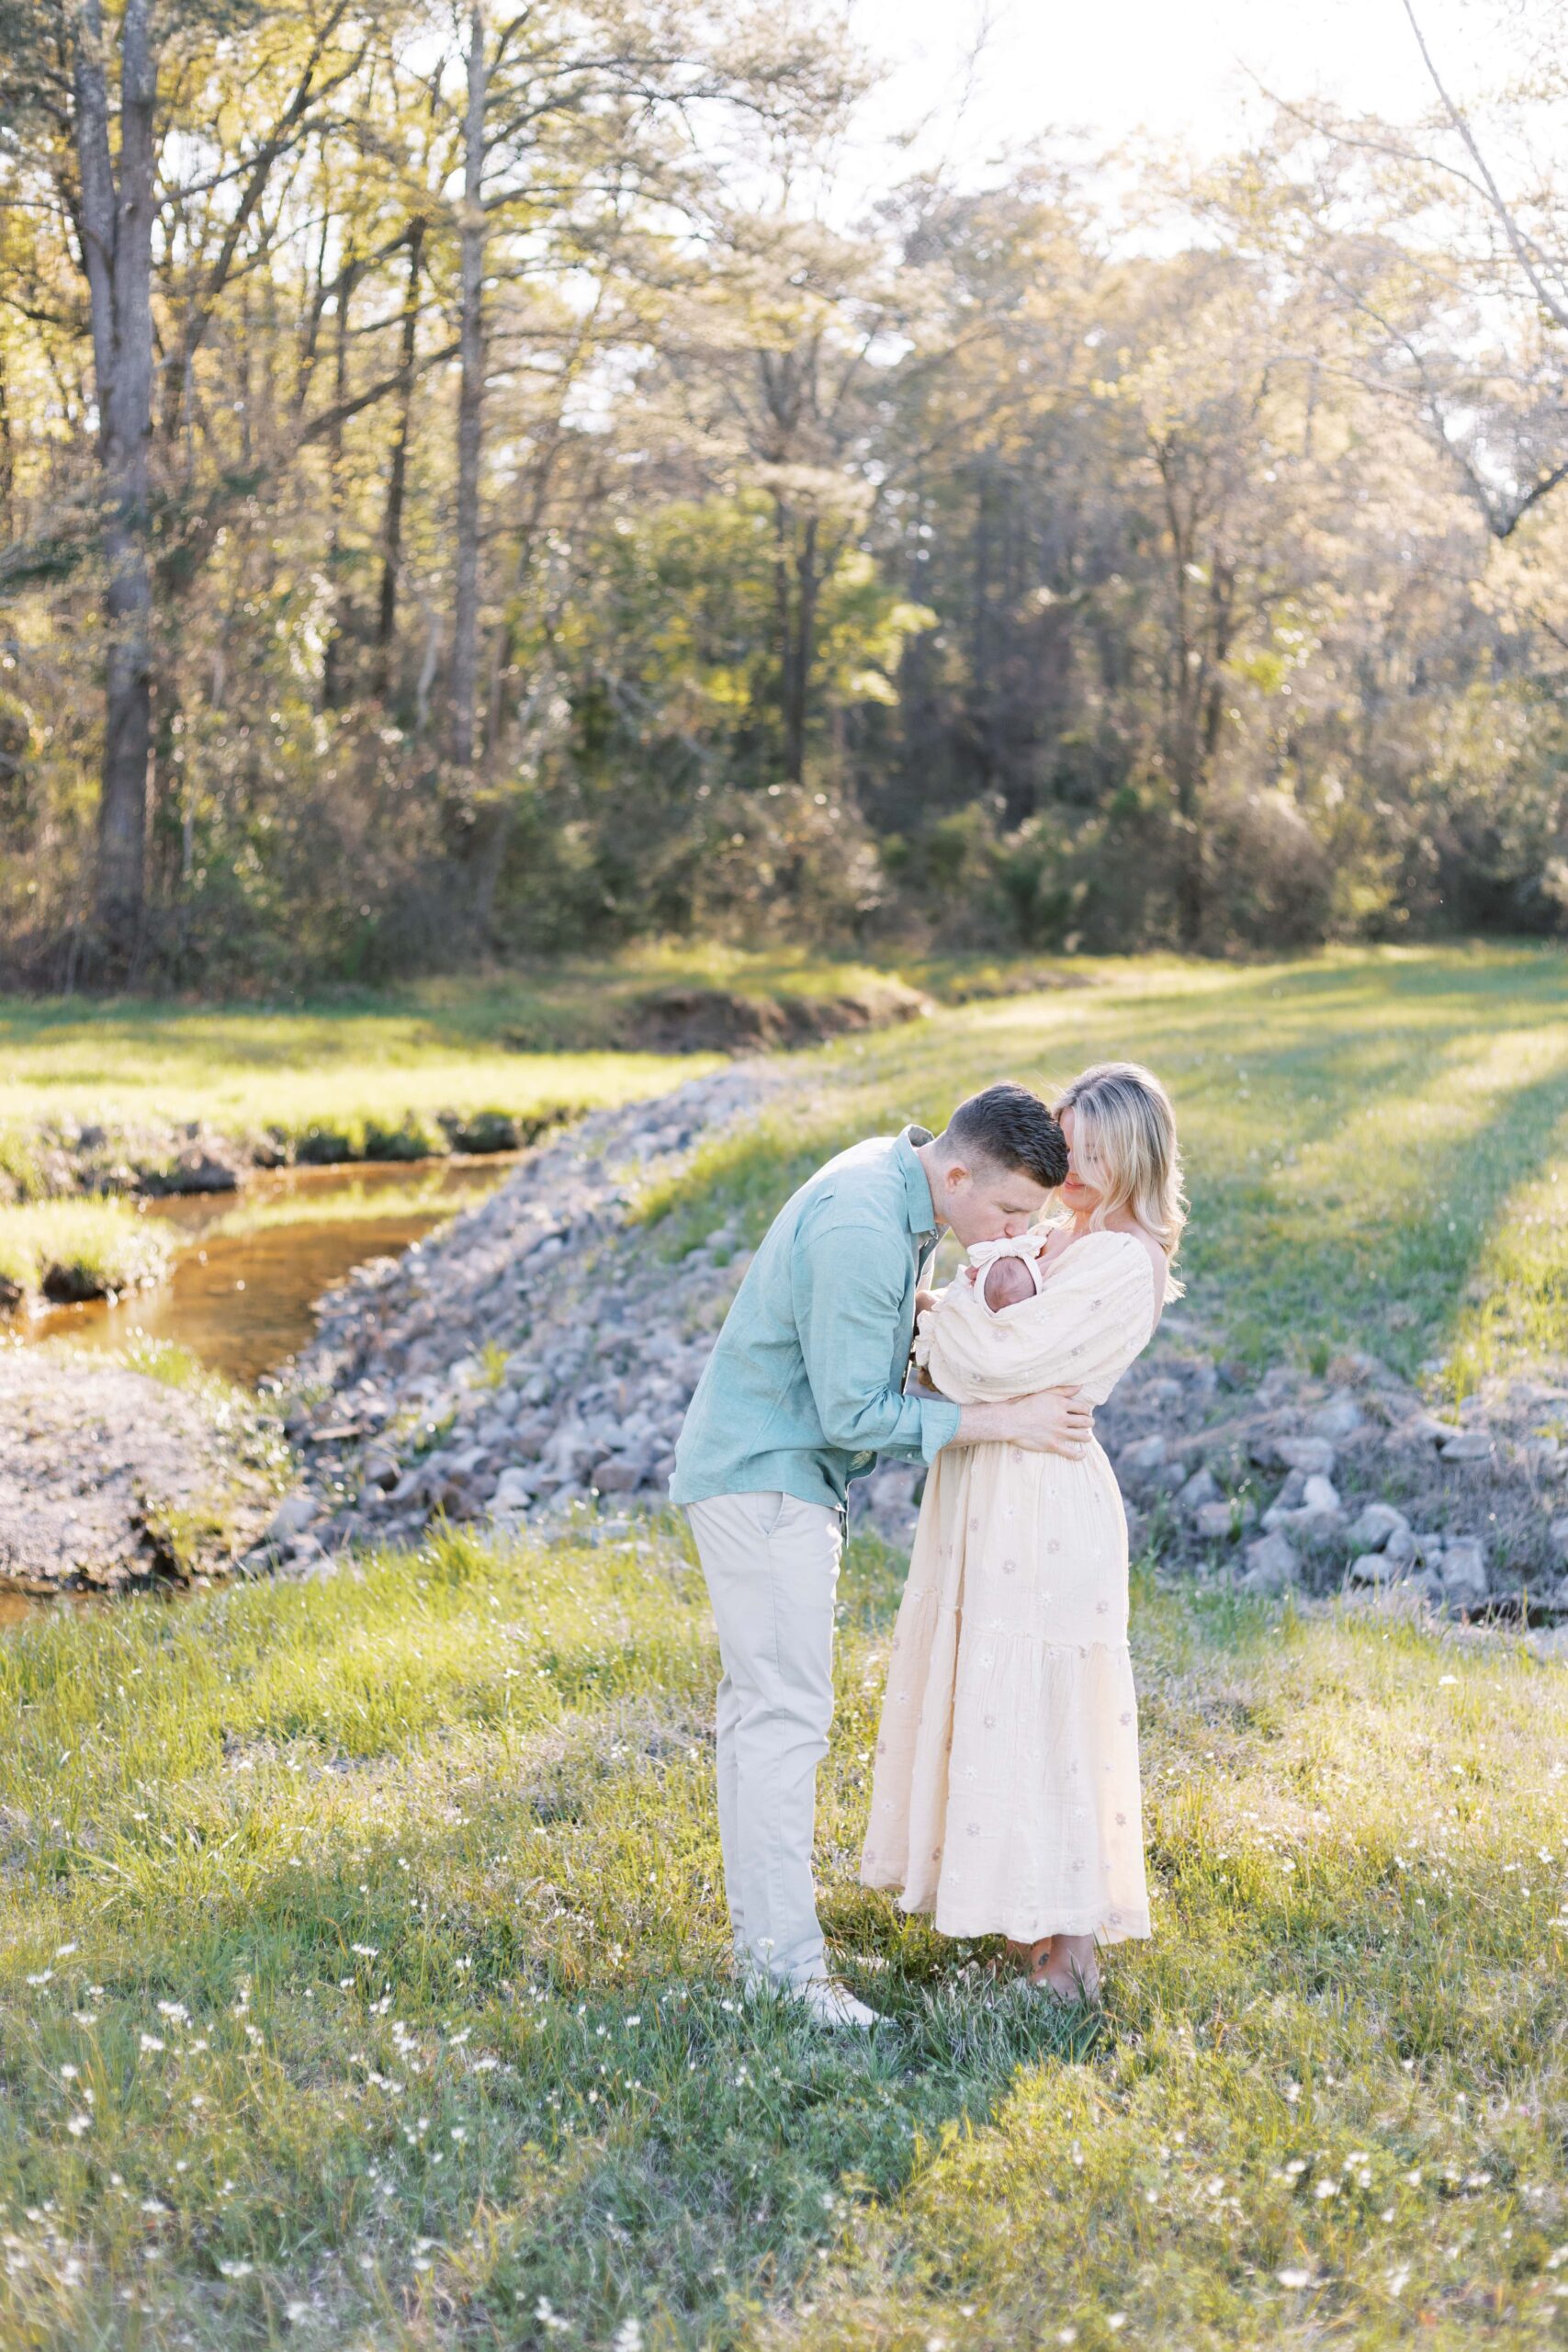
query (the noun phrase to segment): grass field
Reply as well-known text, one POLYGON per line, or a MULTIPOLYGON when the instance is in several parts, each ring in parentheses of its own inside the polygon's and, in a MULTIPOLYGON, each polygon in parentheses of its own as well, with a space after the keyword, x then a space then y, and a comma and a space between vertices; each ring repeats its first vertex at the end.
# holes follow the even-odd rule
MULTIPOLYGON (((637 1052, 632 1008, 640 995, 671 986, 726 989, 744 997, 817 998, 879 988, 883 976, 860 964, 709 948, 655 950, 502 976, 430 980, 393 991, 343 991, 315 1001, 209 1007, 168 1001, 0 998, 0 1144, 47 1121, 202 1120, 240 1134, 275 1125, 292 1137, 321 1125, 359 1133, 370 1122, 391 1134, 406 1117, 425 1124, 444 1110, 466 1114, 495 1107, 522 1117, 628 1101, 713 1066, 713 1057, 637 1052)), ((946 963, 920 967, 939 986, 962 971, 970 986, 1008 985, 1005 967, 946 963)))
POLYGON ((1559 950, 1475 948, 1351 953, 1289 966, 1085 965, 1089 987, 943 1010, 916 1027, 822 1049, 802 1065, 802 1087, 762 1127, 710 1151, 695 1181, 644 1204, 676 1250, 732 1211, 754 1238, 784 1192, 824 1155, 862 1133, 913 1117, 938 1126, 958 1095, 1005 1074, 1050 1089, 1092 1060, 1127 1056, 1152 1064, 1173 1091, 1189 1165, 1194 1215, 1183 1261, 1193 1313, 1224 1348, 1258 1364, 1286 1351, 1321 1360, 1348 1340, 1409 1370, 1438 1358, 1442 1386, 1463 1394, 1488 1374, 1568 1354, 1568 961, 1559 950))
POLYGON ((897 1563, 854 1546, 820 1845, 826 1917, 854 1978, 888 2017, 869 2043, 840 2043, 734 1999, 720 1954, 709 1726, 714 1660, 695 1577, 669 1540, 491 1554, 455 1540, 325 1587, 234 1590, 172 1611, 147 1600, 13 1634, 0 1659, 0 2338, 7 2346, 682 2347, 1235 2346, 1555 2342, 1568 2207, 1563 1985, 1568 1736, 1562 1675, 1499 1639, 1460 1650, 1374 1620, 1304 1620, 1141 1585, 1135 1608, 1156 1940, 1111 1955, 1103 2021, 1076 2024, 984 1974, 985 1948, 943 1947, 852 1882, 897 1563))

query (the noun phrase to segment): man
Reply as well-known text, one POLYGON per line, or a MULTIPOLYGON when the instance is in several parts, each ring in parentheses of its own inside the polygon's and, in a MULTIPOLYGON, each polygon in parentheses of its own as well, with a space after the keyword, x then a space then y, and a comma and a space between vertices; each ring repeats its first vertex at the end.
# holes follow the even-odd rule
POLYGON ((919 1126, 862 1143, 826 1164, 782 1208, 744 1278, 689 1408, 678 1445, 671 1498, 686 1508, 716 1619, 723 1670, 717 1699, 717 1802, 728 1899, 739 1969, 801 1996, 822 2023, 869 2026, 874 2015, 827 1974, 812 1871, 816 1770, 827 1748, 832 1713, 832 1631, 848 1483, 884 1454, 929 1464, 944 1445, 1004 1441, 1039 1451, 1081 1452, 1091 1435, 1091 1410, 1061 1390, 1010 1403, 966 1407, 903 1392, 919 1289, 940 1231, 947 1227, 963 1246, 1025 1232, 1067 1172, 1066 1144, 1043 1102, 1024 1087, 1004 1083, 964 1101, 940 1137, 919 1126))

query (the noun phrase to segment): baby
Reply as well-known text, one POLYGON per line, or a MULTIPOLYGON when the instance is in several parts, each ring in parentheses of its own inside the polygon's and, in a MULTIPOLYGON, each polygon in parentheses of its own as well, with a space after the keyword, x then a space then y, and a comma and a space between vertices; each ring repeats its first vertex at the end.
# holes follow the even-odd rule
POLYGON ((1032 1231, 1015 1239, 976 1244, 970 1249, 968 1279, 982 1285, 982 1295, 987 1307, 994 1313, 1039 1296, 1042 1279, 1040 1259, 1047 1236, 1032 1231))

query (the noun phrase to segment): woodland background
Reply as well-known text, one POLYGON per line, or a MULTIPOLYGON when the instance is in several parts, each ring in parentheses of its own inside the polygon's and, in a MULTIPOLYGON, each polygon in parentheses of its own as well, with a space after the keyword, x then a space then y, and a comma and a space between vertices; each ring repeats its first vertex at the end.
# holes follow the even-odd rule
POLYGON ((1152 148, 1099 156, 1051 128, 977 187, 923 174, 852 218, 838 167, 879 69, 807 0, 479 0, 468 9, 338 0, 0 0, 0 979, 46 988, 355 979, 678 933, 833 944, 1222 952, 1486 928, 1551 934, 1568 929, 1568 190, 1561 14, 1500 17, 1495 88, 1461 105, 1411 28, 1419 119, 1356 121, 1280 102, 1266 141, 1203 168, 1152 148))

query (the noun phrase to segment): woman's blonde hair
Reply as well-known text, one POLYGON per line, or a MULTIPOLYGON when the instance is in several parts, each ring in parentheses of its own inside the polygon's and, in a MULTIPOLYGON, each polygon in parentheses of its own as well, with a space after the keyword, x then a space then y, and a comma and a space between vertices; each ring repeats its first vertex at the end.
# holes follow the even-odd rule
MULTIPOLYGON (((1187 1216, 1180 1157, 1172 1106, 1162 1083, 1147 1069, 1130 1063, 1108 1063, 1091 1067, 1072 1081, 1052 1107, 1058 1120, 1069 1109, 1075 1114, 1074 1159, 1088 1181, 1097 1187, 1100 1196, 1090 1224, 1100 1226, 1108 1215, 1125 1209, 1159 1243, 1169 1264, 1177 1255, 1187 1216)), ((1179 1295, 1179 1286, 1171 1282, 1168 1295, 1179 1295)))

